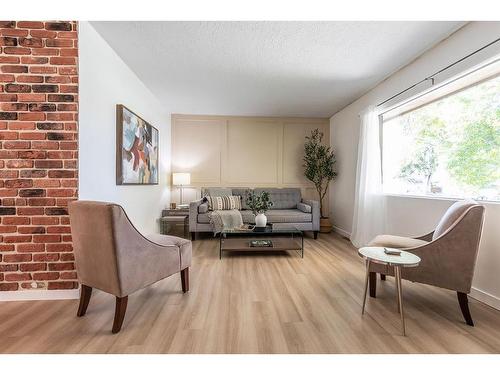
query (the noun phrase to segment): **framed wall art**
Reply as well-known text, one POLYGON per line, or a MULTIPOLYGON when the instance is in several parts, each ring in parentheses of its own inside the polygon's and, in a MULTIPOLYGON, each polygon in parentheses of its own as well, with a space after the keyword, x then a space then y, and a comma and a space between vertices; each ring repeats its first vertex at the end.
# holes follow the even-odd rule
POLYGON ((117 121, 116 128, 116 185, 151 185, 158 184, 159 154, 159 131, 145 120, 123 105, 119 104, 116 107, 116 117, 117 121))

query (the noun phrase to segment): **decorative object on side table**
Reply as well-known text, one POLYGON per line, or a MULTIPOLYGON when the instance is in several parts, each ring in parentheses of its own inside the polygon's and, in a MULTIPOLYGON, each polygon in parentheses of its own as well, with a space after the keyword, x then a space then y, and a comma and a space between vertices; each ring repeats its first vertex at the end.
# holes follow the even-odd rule
POLYGON ((257 194, 252 190, 247 190, 246 195, 246 203, 255 215, 255 223, 257 228, 261 228, 266 227, 267 223, 267 218, 264 213, 273 206, 273 202, 270 200, 270 196, 267 191, 263 191, 259 194, 257 194))
POLYGON ((172 184, 175 186, 180 186, 180 199, 179 208, 188 208, 189 206, 188 204, 184 204, 183 201, 183 187, 186 186, 190 185, 191 181, 190 180, 190 173, 173 173, 172 176, 172 184))
POLYGON ((157 129, 130 110, 123 105, 119 104, 116 108, 116 185, 149 185, 158 184, 159 144, 159 133, 157 129))
POLYGON ((313 183, 318 193, 319 197, 321 218, 320 221, 320 232, 325 233, 331 232, 332 226, 328 216, 325 215, 323 201, 328 190, 329 184, 338 174, 332 169, 336 161, 334 153, 330 146, 325 146, 322 142, 324 135, 318 128, 312 131, 310 136, 306 136, 306 141, 304 147, 304 171, 305 177, 313 183))
POLYGON ((388 266, 389 267, 393 267, 396 281, 396 287, 398 310, 401 320, 403 337, 406 334, 403 307, 402 293, 401 268, 412 267, 416 267, 421 263, 421 258, 416 255, 409 252, 398 249, 381 247, 363 247, 358 250, 359 255, 366 260, 366 272, 362 311, 362 316, 364 313, 367 293, 369 281, 370 265, 371 262, 388 266))

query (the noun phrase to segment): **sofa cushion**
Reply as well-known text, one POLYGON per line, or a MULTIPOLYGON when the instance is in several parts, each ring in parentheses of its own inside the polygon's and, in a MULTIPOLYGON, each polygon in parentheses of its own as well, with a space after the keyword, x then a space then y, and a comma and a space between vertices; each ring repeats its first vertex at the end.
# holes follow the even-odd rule
POLYGON ((398 236, 390 235, 377 235, 367 246, 387 247, 401 249, 416 247, 424 245, 428 243, 427 241, 420 240, 407 237, 398 236))
POLYGON ((246 223, 252 224, 255 223, 255 216, 251 210, 243 210, 241 211, 240 211, 242 216, 243 222, 246 223))
POLYGON ((270 198, 273 203, 273 206, 271 210, 288 209, 297 209, 297 204, 301 202, 301 190, 298 188, 255 188, 254 190, 256 194, 260 194, 262 191, 266 191, 270 194, 270 198))
MULTIPOLYGON (((252 212, 248 210, 244 210, 239 212, 242 214, 242 219, 244 223, 250 223, 250 224, 255 222, 255 216, 252 212)), ((209 217, 209 213, 201 213, 199 214, 198 215, 198 220, 197 218, 198 223, 206 224, 210 223, 209 217)))
POLYGON ((267 216, 268 222, 273 223, 299 223, 310 222, 312 221, 312 217, 311 213, 305 213, 297 209, 278 209, 272 210, 267 211, 265 215, 267 216))
MULTIPOLYGON (((312 213, 305 213, 297 209, 284 209, 282 210, 271 210, 266 212, 268 223, 308 223, 312 222, 312 213)), ((244 223, 255 223, 255 215, 249 210, 243 210, 239 212, 241 212, 242 218, 244 223)), ((206 212, 205 214, 198 214, 198 223, 209 223, 209 216, 206 212)))

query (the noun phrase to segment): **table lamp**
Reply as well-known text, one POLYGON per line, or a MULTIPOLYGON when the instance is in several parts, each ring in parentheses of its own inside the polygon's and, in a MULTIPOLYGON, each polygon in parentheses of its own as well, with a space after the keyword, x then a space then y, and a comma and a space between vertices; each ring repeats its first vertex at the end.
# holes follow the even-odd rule
POLYGON ((173 173, 172 176, 172 182, 174 186, 180 186, 180 203, 179 207, 183 206, 183 187, 189 185, 190 185, 190 173, 173 173))

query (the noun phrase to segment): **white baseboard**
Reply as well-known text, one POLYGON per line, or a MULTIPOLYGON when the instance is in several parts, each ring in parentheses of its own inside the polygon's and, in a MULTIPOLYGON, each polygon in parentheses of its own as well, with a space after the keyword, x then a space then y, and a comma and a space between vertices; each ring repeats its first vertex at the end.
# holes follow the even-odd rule
POLYGON ((18 291, 0 292, 0 301, 17 301, 40 300, 54 300, 75 299, 79 299, 79 289, 72 289, 70 290, 26 290, 18 291))
POLYGON ((491 294, 476 288, 472 287, 469 295, 470 297, 490 306, 498 310, 500 310, 500 298, 491 294))
POLYGON ((334 226, 333 227, 333 231, 341 235, 341 236, 345 237, 349 239, 351 234, 351 233, 341 228, 334 226))

